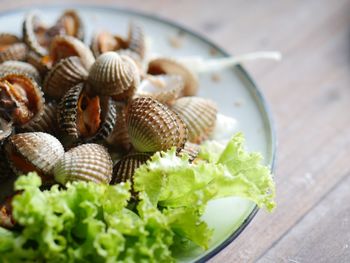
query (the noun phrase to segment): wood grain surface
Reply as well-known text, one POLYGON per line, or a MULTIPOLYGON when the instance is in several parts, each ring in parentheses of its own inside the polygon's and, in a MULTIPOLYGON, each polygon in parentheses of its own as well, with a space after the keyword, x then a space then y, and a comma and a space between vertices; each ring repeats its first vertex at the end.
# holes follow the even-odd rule
MULTIPOLYGON (((278 207, 272 215, 261 211, 243 233, 233 243, 210 261, 215 262, 350 262, 350 86, 350 0, 287 0, 283 1, 239 0, 171 1, 153 0, 137 1, 133 0, 123 1, 108 0, 90 1, 74 1, 75 2, 119 6, 147 12, 173 20, 207 37, 228 51, 235 54, 259 50, 280 50, 284 57, 281 63, 266 62, 250 63, 245 66, 261 88, 271 106, 275 118, 279 143, 277 168, 275 174, 277 185, 277 199, 278 207)), ((0 9, 4 10, 36 4, 48 5, 52 3, 72 3, 73 1, 7 1, 1 1, 0 9)))

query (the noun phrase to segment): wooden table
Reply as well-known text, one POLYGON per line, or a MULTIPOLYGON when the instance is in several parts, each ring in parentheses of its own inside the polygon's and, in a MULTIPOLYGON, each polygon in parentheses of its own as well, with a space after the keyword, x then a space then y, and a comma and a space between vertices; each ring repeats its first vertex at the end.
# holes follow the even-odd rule
MULTIPOLYGON (((277 169, 275 173, 277 185, 277 199, 278 207, 272 215, 261 210, 256 217, 240 237, 214 258, 210 262, 350 262, 350 62, 350 2, 346 0, 295 0, 277 1, 241 0, 169 1, 153 0, 137 1, 133 0, 123 1, 110 0, 79 2, 122 6, 155 14, 178 22, 204 35, 230 52, 235 54, 260 50, 280 50, 284 57, 282 63, 266 62, 250 63, 245 66, 262 89, 272 109, 276 122, 279 143, 277 169)), ((1 1, 0 9, 8 9, 45 1, 7 1, 1 1)), ((73 1, 49 1, 69 3, 73 1)))

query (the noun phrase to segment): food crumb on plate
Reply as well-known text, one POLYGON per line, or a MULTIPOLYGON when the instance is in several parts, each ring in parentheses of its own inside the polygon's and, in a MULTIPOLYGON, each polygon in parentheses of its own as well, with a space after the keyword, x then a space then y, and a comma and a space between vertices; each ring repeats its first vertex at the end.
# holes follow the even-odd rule
POLYGON ((211 74, 211 79, 212 81, 218 83, 216 82, 220 82, 221 78, 221 77, 218 73, 215 73, 211 74))

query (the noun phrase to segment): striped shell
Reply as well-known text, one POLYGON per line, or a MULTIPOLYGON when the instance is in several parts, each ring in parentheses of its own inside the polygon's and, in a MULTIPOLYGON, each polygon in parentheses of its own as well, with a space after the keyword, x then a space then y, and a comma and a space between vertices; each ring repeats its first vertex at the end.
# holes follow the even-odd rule
POLYGON ((43 132, 56 136, 58 135, 58 131, 57 112, 57 105, 51 102, 44 105, 43 113, 40 118, 37 121, 27 125, 21 130, 28 132, 43 132))
POLYGON ((41 76, 43 78, 52 67, 52 62, 50 57, 48 56, 41 56, 39 55, 33 51, 29 51, 27 57, 27 62, 37 69, 41 76))
POLYGON ((102 54, 109 51, 114 51, 121 50, 127 47, 127 44, 125 40, 121 37, 117 35, 114 35, 109 32, 105 31, 100 31, 102 32, 95 33, 92 39, 91 45, 91 49, 96 58, 102 54))
POLYGON ((115 103, 109 97, 95 96, 91 96, 87 94, 83 84, 79 84, 68 90, 68 91, 62 99, 59 105, 58 114, 58 122, 61 130, 67 137, 71 141, 95 141, 104 139, 111 133, 115 124, 116 116, 116 112, 115 103), (93 107, 89 109, 89 105, 93 105, 93 107), (97 124, 93 126, 96 120, 97 124), (87 105, 81 105, 85 103, 87 105))
POLYGON ((112 184, 118 184, 124 182, 130 181, 132 187, 131 191, 133 196, 137 195, 134 193, 133 188, 133 178, 135 170, 145 163, 149 160, 151 156, 149 154, 143 153, 134 153, 136 154, 131 154, 126 156, 117 162, 113 169, 113 177, 111 183, 112 184))
POLYGON ((26 44, 21 42, 21 40, 16 36, 11 34, 3 33, 4 34, 0 34, 0 63, 10 60, 25 60, 27 55, 28 50, 26 44))
POLYGON ((60 142, 53 136, 49 134, 40 132, 33 132, 31 133, 22 133, 10 136, 5 145, 6 154, 13 170, 17 175, 34 171, 38 172, 42 177, 50 176, 56 163, 63 157, 64 151, 63 147, 60 142))
POLYGON ((157 58, 150 61, 148 65, 148 69, 147 73, 152 75, 169 74, 174 75, 178 75, 182 77, 184 82, 184 86, 183 95, 186 96, 192 96, 197 94, 199 82, 197 77, 195 73, 190 69, 183 64, 175 60, 168 58, 157 58))
POLYGON ((42 93, 40 88, 34 80, 27 75, 23 74, 12 73, 4 75, 0 79, 0 93, 4 97, 0 97, 0 106, 2 103, 2 107, 0 107, 0 114, 6 114, 9 118, 14 124, 22 128, 35 122, 40 118, 43 112, 44 104, 45 101, 42 93))
MULTIPOLYGON (((11 135, 13 128, 12 129, 12 124, 11 122, 7 122, 5 119, 1 118, 0 119, 0 145, 7 137, 11 135)), ((0 172, 1 174, 1 169, 0 172)))
POLYGON ((121 148, 127 150, 129 150, 131 145, 126 122, 126 112, 127 108, 125 106, 121 106, 118 110, 116 121, 114 128, 111 134, 106 138, 106 142, 113 148, 121 148))
POLYGON ((172 110, 178 113, 185 123, 187 127, 188 131, 188 141, 195 143, 200 143, 208 137, 215 127, 217 114, 217 108, 215 104, 210 100, 204 98, 196 97, 184 97, 175 101, 175 102, 172 106, 172 110))
POLYGON ((128 49, 129 49, 139 55, 141 59, 144 59, 146 51, 145 37, 143 28, 139 25, 135 23, 131 22, 129 25, 128 42, 128 49))
POLYGON ((144 78, 138 88, 135 96, 146 96, 151 97, 165 104, 169 104, 179 97, 183 90, 184 84, 181 77, 177 75, 160 75, 156 76, 148 75, 144 77, 144 78))
POLYGON ((68 89, 78 84, 83 82, 87 77, 87 72, 81 63, 78 57, 72 56, 74 57, 68 57, 60 60, 49 72, 46 76, 43 85, 43 90, 46 95, 52 98, 57 99, 61 99, 68 89))
POLYGON ((103 95, 120 95, 128 92, 135 89, 136 85, 138 85, 140 76, 138 74, 137 67, 133 61, 129 57, 118 54, 114 52, 106 52, 97 58, 96 62, 94 63, 89 72, 88 81, 91 85, 95 93, 103 95))
POLYGON ((136 150, 142 152, 154 152, 168 149, 174 146, 179 150, 182 149, 187 139, 187 130, 185 125, 178 115, 171 110, 166 106, 154 99, 147 97, 141 97, 133 100, 128 107, 127 114, 127 127, 131 142, 136 150))
POLYGON ((97 144, 85 144, 74 148, 65 153, 63 157, 57 164, 54 170, 55 180, 61 184, 65 184, 70 181, 91 181, 96 183, 100 183, 109 184, 111 180, 112 176, 113 164, 110 156, 106 149, 102 146, 97 144))
POLYGON ((190 163, 191 162, 196 159, 200 151, 200 146, 197 144, 195 144, 190 142, 186 142, 183 149, 179 152, 179 156, 184 156, 182 155, 187 154, 189 158, 190 163))
POLYGON ((68 9, 70 10, 65 10, 56 23, 55 27, 60 27, 64 29, 64 34, 67 35, 75 37, 81 40, 84 40, 84 26, 82 21, 78 14, 75 10, 72 10, 68 9))
POLYGON ((28 63, 19 61, 11 60, 4 62, 0 64, 0 74, 5 74, 9 73, 16 72, 29 75, 31 77, 39 84, 41 83, 41 77, 39 71, 32 65, 28 63))
POLYGON ((88 46, 86 46, 83 42, 76 38, 71 36, 63 35, 64 36, 59 35, 59 36, 54 37, 51 43, 50 48, 50 56, 54 64, 60 60, 67 57, 76 56, 80 58, 81 62, 86 69, 89 69, 95 61, 95 59, 91 51, 88 46))

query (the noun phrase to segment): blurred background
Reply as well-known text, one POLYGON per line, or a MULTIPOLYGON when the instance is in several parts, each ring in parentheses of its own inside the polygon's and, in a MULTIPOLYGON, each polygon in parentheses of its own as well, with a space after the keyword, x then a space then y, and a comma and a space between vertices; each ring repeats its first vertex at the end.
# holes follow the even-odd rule
POLYGON ((203 35, 232 54, 236 54, 262 50, 275 50, 283 53, 283 60, 279 63, 267 61, 255 62, 244 65, 260 87, 270 105, 275 119, 278 138, 278 159, 275 175, 277 186, 277 199, 278 207, 272 215, 261 211, 239 238, 214 258, 212 262, 350 262, 350 164, 350 76, 349 72, 350 30, 350 0, 329 1, 325 0, 295 0, 277 1, 247 0, 164 1, 160 0, 128 1, 105 0, 93 1, 8 1, 0 1, 0 10, 4 11, 20 7, 44 6, 54 4, 70 4, 74 3, 108 5, 141 11, 172 20, 203 35))

